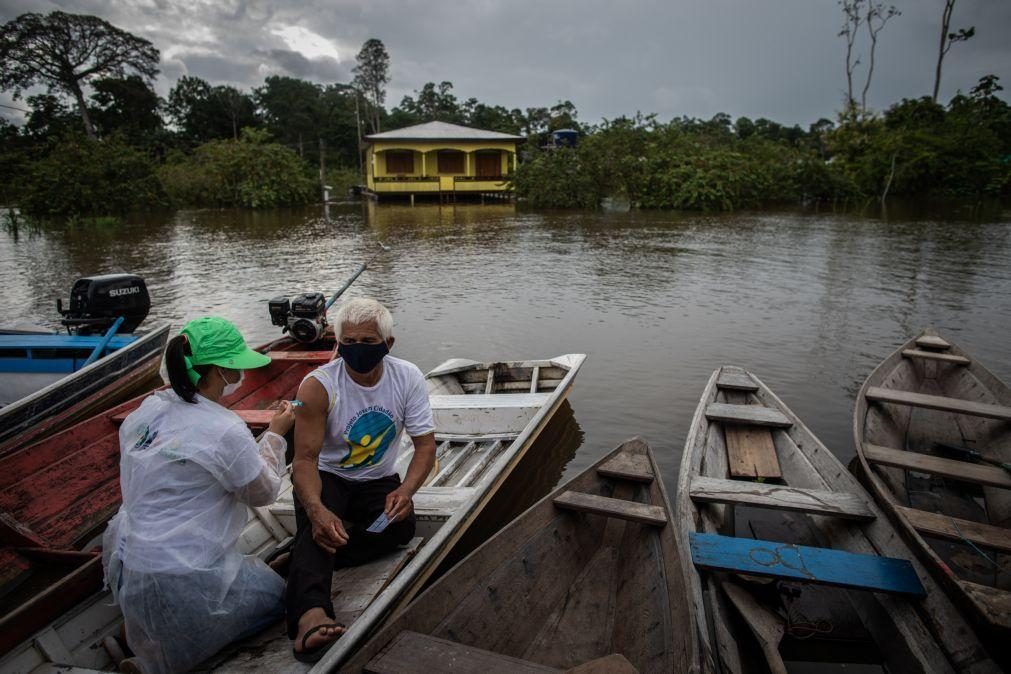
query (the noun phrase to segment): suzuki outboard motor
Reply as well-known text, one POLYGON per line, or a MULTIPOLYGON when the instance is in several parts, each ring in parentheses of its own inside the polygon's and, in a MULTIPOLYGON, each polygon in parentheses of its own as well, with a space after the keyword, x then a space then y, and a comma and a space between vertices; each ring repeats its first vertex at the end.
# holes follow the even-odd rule
POLYGON ((68 310, 64 310, 61 300, 57 300, 57 309, 63 317, 62 323, 72 332, 80 335, 101 334, 108 330, 119 316, 123 316, 125 320, 117 332, 121 334, 134 332, 147 316, 150 309, 150 298, 144 281, 141 277, 130 274, 109 274, 78 279, 73 286, 68 310))

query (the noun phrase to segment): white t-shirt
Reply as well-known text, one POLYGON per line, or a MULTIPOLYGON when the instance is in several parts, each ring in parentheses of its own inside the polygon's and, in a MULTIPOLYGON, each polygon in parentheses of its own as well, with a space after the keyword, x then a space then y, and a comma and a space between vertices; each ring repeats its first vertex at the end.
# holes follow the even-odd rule
POLYGON ((383 375, 374 387, 364 387, 356 383, 348 374, 342 359, 337 359, 308 374, 322 384, 328 395, 328 413, 325 432, 318 463, 319 469, 350 480, 365 480, 385 477, 393 474, 404 430, 411 438, 425 435, 435 430, 425 379, 419 368, 410 362, 387 355, 383 360, 383 375))
POLYGON ((185 402, 169 389, 149 395, 138 408, 128 415, 120 429, 122 506, 116 522, 118 550, 125 565, 136 571, 179 572, 216 566, 226 554, 233 551, 247 519, 247 509, 233 494, 257 478, 267 468, 257 444, 244 422, 230 410, 199 395, 195 404, 185 402))

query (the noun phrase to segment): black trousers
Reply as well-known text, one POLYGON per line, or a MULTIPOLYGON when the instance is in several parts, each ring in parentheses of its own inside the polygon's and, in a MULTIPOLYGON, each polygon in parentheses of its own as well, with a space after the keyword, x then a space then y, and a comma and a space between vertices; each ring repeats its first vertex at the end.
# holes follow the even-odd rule
POLYGON ((320 547, 313 539, 311 524, 304 509, 296 497, 295 504, 297 531, 291 554, 291 558, 285 593, 285 606, 288 637, 293 640, 297 634, 298 621, 304 613, 313 608, 321 608, 333 619, 334 612, 330 593, 334 569, 364 564, 389 552, 398 546, 408 543, 414 537, 416 520, 413 512, 409 517, 391 524, 380 534, 365 531, 384 512, 386 496, 401 485, 398 475, 363 481, 348 480, 324 471, 320 471, 322 504, 341 519, 349 535, 348 543, 332 554, 320 547))

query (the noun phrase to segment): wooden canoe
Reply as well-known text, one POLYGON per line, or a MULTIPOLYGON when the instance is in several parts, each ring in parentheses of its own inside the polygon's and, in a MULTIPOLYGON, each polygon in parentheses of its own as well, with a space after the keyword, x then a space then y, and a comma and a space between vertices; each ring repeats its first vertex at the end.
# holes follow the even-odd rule
POLYGON ((683 551, 670 524, 672 514, 655 460, 645 441, 629 440, 572 480, 553 491, 433 583, 347 662, 326 662, 344 672, 560 672, 596 661, 601 671, 690 672, 700 669, 693 617, 684 601, 683 551))
MULTIPOLYGON (((346 655, 356 648, 396 610, 411 599, 453 549, 565 400, 585 356, 577 354, 537 361, 485 363, 456 359, 448 361, 425 375, 436 423, 437 467, 413 500, 419 521, 418 536, 409 545, 388 556, 363 566, 336 571, 333 580, 335 612, 350 629, 339 641, 346 655)), ((100 670, 111 665, 110 655, 102 646, 102 637, 117 633, 122 618, 106 592, 96 592, 26 639, 0 661, 0 671, 30 671, 46 662, 100 670)), ((305 671, 309 668, 295 661, 281 624, 211 659, 200 670, 231 671, 305 671)), ((277 503, 252 510, 239 543, 245 553, 266 558, 289 543, 296 531, 290 479, 285 478, 277 503)), ((397 468, 405 472, 414 448, 406 437, 397 468)))
POLYGON ((692 552, 689 593, 696 618, 704 625, 702 650, 718 661, 719 671, 786 671, 784 660, 878 663, 895 672, 988 672, 999 671, 965 619, 897 533, 889 519, 835 457, 773 392, 752 374, 740 368, 723 367, 711 374, 687 436, 678 483, 677 512, 681 545, 692 552))
POLYGON ((1011 631, 1011 472, 986 461, 1011 462, 1011 389, 950 340, 929 329, 897 349, 874 370, 862 386, 855 405, 854 430, 861 479, 894 521, 920 558, 989 638, 1007 640, 1011 631))
MULTIPOLYGON (((118 426, 149 394, 144 394, 37 442, 19 448, 0 459, 0 654, 5 653, 85 597, 99 590, 102 578, 100 559, 87 551, 120 505, 118 426)), ((257 348, 272 357, 271 365, 247 372, 241 388, 221 402, 242 415, 253 429, 265 429, 273 412, 266 407, 280 399, 293 398, 304 375, 336 355, 335 341, 332 336, 309 349, 287 337, 257 348)))
POLYGON ((59 373, 34 375, 5 372, 5 377, 51 377, 50 383, 0 408, 0 458, 5 455, 133 397, 153 387, 156 380, 160 384, 159 372, 162 356, 168 337, 169 325, 164 323, 136 336, 130 343, 111 352, 87 366, 65 375, 59 373))

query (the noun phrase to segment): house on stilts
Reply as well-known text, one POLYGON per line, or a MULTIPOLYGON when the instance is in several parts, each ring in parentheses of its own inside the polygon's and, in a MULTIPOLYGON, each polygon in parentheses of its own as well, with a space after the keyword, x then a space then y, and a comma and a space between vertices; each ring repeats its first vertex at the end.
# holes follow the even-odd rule
POLYGON ((517 145, 526 139, 521 136, 472 128, 450 123, 435 121, 366 136, 366 184, 364 193, 372 199, 407 198, 413 203, 416 197, 426 197, 444 202, 454 202, 465 198, 480 199, 511 199, 513 195, 512 185, 508 177, 515 169, 517 160, 517 145))

